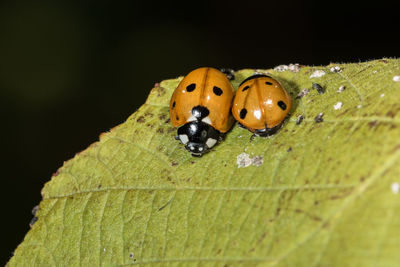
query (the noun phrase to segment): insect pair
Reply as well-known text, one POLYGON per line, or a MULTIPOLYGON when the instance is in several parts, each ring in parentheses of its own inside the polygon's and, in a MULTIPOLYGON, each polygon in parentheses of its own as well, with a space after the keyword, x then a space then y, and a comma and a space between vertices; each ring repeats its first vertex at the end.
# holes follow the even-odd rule
POLYGON ((242 127, 246 128, 258 136, 268 136, 275 133, 281 126, 291 107, 291 97, 278 81, 266 75, 254 75, 249 77, 242 82, 235 94, 234 88, 225 74, 217 69, 207 67, 194 70, 183 79, 175 90, 170 101, 170 120, 175 127, 179 127, 177 138, 193 156, 201 156, 208 151, 222 139, 223 134, 229 131, 236 119, 242 127))

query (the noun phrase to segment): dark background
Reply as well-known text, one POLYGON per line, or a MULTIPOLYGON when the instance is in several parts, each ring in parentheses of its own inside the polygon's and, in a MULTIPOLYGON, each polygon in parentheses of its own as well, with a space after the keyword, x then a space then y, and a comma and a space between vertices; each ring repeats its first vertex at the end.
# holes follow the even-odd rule
POLYGON ((250 68, 270 68, 280 64, 298 63, 309 65, 325 65, 331 62, 355 62, 385 57, 399 57, 399 35, 398 8, 382 1, 367 3, 336 1, 245 1, 241 3, 216 1, 174 2, 152 3, 148 1, 54 1, 38 1, 0 1, 0 87, 1 137, 2 218, 1 233, 2 240, 0 264, 6 263, 29 229, 31 210, 41 199, 40 191, 44 184, 63 163, 98 139, 99 134, 121 123, 141 105, 155 82, 185 74, 199 66, 228 67, 235 69, 250 68))

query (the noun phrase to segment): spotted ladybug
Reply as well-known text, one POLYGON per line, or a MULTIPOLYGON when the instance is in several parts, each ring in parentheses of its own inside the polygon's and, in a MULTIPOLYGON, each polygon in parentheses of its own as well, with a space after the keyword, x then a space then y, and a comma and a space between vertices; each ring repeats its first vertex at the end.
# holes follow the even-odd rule
POLYGON ((193 156, 201 156, 212 148, 232 126, 234 120, 230 113, 231 105, 234 94, 234 89, 226 75, 220 71, 216 69, 208 67, 203 67, 192 71, 181 81, 171 97, 169 110, 170 114, 170 119, 173 125, 178 128, 176 137, 193 156))
POLYGON ((258 136, 270 136, 278 131, 291 108, 291 97, 278 81, 269 76, 258 74, 249 77, 241 83, 237 91, 233 102, 232 113, 235 119, 245 128, 246 128, 258 136))

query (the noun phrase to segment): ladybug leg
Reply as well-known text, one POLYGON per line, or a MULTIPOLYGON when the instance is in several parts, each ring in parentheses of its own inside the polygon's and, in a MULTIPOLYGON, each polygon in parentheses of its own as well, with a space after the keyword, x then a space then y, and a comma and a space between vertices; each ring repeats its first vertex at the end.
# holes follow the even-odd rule
POLYGON ((179 136, 177 134, 175 137, 175 140, 180 140, 179 136))
POLYGON ((278 125, 271 128, 267 128, 267 127, 264 129, 260 130, 256 130, 257 137, 258 136, 265 137, 269 137, 273 135, 282 127, 282 123, 278 125))
POLYGON ((220 142, 224 140, 225 136, 224 134, 220 134, 218 138, 219 143, 220 142))
POLYGON ((234 70, 229 68, 221 68, 220 71, 224 73, 230 81, 234 80, 235 78, 234 74, 234 70))
POLYGON ((255 139, 254 138, 258 136, 256 133, 253 133, 250 138, 250 142, 251 142, 255 139))

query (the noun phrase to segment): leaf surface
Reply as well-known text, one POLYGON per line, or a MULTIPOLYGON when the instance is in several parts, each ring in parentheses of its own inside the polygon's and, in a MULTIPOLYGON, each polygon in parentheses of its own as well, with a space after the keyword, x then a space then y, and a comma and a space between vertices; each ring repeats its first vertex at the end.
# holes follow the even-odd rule
MULTIPOLYGON (((394 75, 400 75, 400 59, 382 59, 363 63, 308 67, 301 67, 299 72, 268 70, 294 96, 291 116, 278 133, 270 138, 256 138, 250 141, 251 133, 235 125, 225 138, 214 150, 200 158, 193 158, 174 138, 176 131, 169 122, 168 105, 171 94, 182 78, 166 80, 152 90, 145 104, 124 123, 101 135, 100 140, 64 164, 44 187, 37 221, 16 250, 8 266, 126 266, 137 265, 164 266, 356 266, 398 266, 400 241, 400 194, 397 194, 400 181, 400 83, 393 80, 394 75), (326 92, 319 95, 311 83, 319 83, 326 92), (295 98, 305 87, 311 91, 302 98, 295 98), (323 112, 322 122, 316 124, 314 117, 323 112), (326 74, 321 77, 314 76, 315 70, 323 70, 326 74), (249 164, 242 165, 240 154, 245 156, 249 164), (295 123, 300 114, 305 118, 300 124, 295 123), (340 72, 330 71, 333 66, 340 66, 340 72), (344 92, 336 92, 340 86, 345 86, 344 92)), ((253 74, 254 70, 236 71, 235 88, 244 79, 253 74)))

